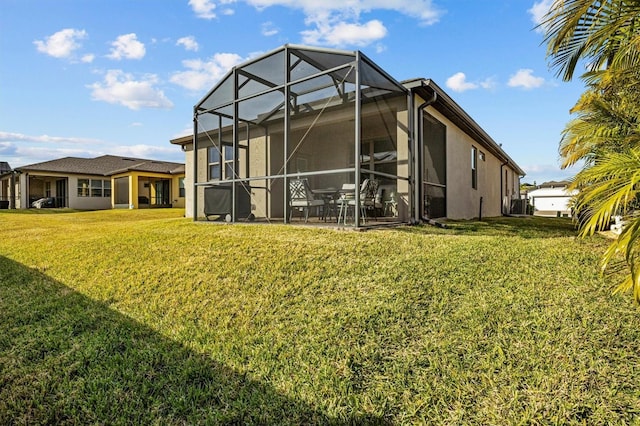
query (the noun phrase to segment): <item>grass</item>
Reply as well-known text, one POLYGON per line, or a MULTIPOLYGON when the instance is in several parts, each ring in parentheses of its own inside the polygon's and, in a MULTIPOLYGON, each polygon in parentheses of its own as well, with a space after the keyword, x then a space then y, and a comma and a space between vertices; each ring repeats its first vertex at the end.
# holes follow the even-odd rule
POLYGON ((577 239, 571 222, 561 219, 507 218, 449 223, 447 229, 419 226, 360 233, 277 225, 194 224, 178 210, 114 211, 59 214, 0 214, 0 424, 68 423, 153 424, 245 423, 250 424, 631 424, 640 421, 640 316, 629 295, 611 296, 616 277, 600 277, 597 262, 608 242, 601 238, 577 239))

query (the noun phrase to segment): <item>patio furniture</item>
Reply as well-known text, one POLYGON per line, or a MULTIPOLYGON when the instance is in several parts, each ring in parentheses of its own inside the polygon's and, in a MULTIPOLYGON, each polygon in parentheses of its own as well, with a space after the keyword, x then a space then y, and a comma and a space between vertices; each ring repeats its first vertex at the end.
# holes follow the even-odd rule
POLYGON ((392 217, 397 217, 398 215, 396 196, 395 192, 392 191, 390 194, 390 199, 384 201, 384 216, 386 216, 390 213, 392 217))
POLYGON ((322 213, 322 217, 325 222, 333 216, 336 220, 338 216, 337 211, 337 198, 340 192, 337 188, 321 188, 319 189, 313 189, 312 191, 314 195, 320 197, 324 202, 324 204, 322 213))
POLYGON ((366 210, 371 209, 375 209, 375 201, 378 185, 378 181, 371 179, 365 179, 360 186, 360 205, 356 209, 355 190, 355 184, 344 184, 341 191, 342 195, 338 201, 340 205, 340 212, 338 218, 338 222, 344 219, 344 224, 347 225, 347 216, 349 215, 349 211, 353 211, 355 217, 355 212, 357 209, 363 220, 363 224, 366 223, 366 210))
POLYGON ((289 220, 291 221, 294 209, 298 209, 299 211, 304 212, 305 218, 305 223, 307 223, 309 214, 309 208, 314 207, 320 207, 325 205, 325 201, 321 199, 315 199, 313 193, 309 187, 307 179, 291 179, 289 182, 290 202, 289 200, 290 210, 290 215, 289 220))

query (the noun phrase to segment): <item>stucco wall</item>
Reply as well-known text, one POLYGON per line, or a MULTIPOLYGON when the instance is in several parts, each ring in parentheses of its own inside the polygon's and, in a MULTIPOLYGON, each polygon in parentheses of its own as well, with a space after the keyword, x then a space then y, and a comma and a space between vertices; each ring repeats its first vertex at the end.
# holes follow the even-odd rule
POLYGON ((67 178, 67 207, 80 210, 88 210, 111 209, 111 197, 78 197, 78 179, 90 179, 109 180, 109 178, 103 176, 81 175, 69 176, 65 174, 55 173, 48 173, 31 172, 20 174, 19 178, 20 186, 20 208, 30 208, 29 199, 37 195, 44 196, 44 182, 49 181, 51 185, 51 190, 50 197, 57 197, 55 180, 63 179, 67 178), (33 176, 36 179, 28 179, 33 176))
POLYGON ((514 178, 515 172, 506 166, 502 167, 502 162, 484 147, 460 129, 432 106, 430 106, 424 110, 446 126, 447 209, 447 217, 451 219, 469 219, 479 217, 480 213, 484 217, 498 216, 502 215, 502 206, 505 201, 502 196, 510 197, 518 195, 519 180, 514 178), (472 188, 471 154, 472 146, 476 147, 478 151, 477 172, 477 189, 472 188), (508 178, 506 183, 502 177, 506 169, 508 178), (482 211, 479 210, 482 198, 482 211), (483 159, 481 153, 485 154, 483 159))

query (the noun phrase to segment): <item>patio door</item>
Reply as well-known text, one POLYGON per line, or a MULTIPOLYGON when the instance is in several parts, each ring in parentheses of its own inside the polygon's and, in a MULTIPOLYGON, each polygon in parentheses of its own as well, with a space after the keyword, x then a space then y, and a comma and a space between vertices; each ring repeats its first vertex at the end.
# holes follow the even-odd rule
POLYGON ((424 112, 422 123, 423 156, 422 167, 422 216, 428 218, 437 218, 446 217, 446 126, 430 115, 424 112))
POLYGON ((155 206, 170 206, 170 180, 160 180, 155 182, 155 206))
POLYGON ((67 197, 67 178, 63 179, 58 179, 55 183, 56 187, 55 198, 55 207, 67 207, 66 203, 67 197))

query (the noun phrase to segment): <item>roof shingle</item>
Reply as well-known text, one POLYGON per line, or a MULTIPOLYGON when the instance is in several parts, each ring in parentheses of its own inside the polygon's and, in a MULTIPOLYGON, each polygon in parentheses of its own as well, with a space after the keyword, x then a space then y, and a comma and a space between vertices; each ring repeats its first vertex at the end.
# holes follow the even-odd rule
POLYGON ((64 173, 91 175, 109 176, 130 171, 176 174, 184 172, 184 164, 180 163, 107 155, 94 158, 88 158, 69 157, 23 166, 17 170, 32 171, 40 171, 64 173))

